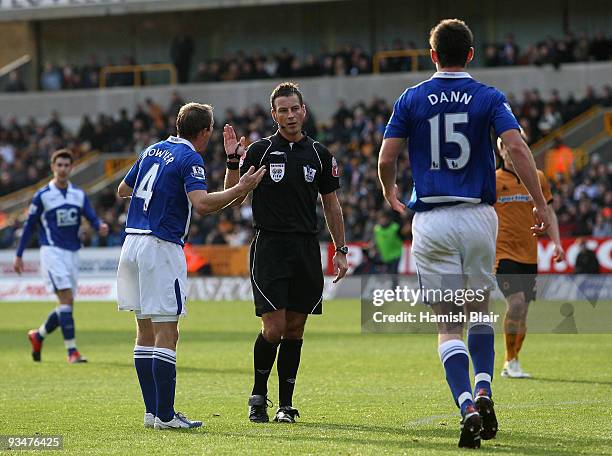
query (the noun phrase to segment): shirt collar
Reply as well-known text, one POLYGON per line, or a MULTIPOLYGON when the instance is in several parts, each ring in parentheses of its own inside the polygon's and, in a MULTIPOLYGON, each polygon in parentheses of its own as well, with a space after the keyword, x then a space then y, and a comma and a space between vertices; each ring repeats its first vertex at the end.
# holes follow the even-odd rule
MULTIPOLYGON (((277 131, 274 135, 277 139, 278 140, 284 143, 289 144, 292 142, 288 140, 283 136, 281 135, 279 130, 277 130, 277 131)), ((307 136, 306 132, 303 129, 301 132, 303 136, 302 137, 299 141, 295 142, 293 144, 300 143, 306 140, 307 136)))
POLYGON ((511 174, 516 178, 518 183, 519 183, 520 185, 521 181, 518 175, 512 170, 508 168, 506 168, 504 162, 502 158, 500 169, 511 174))
POLYGON ((468 78, 472 78, 470 74, 467 72, 441 72, 437 71, 432 77, 433 78, 446 78, 451 79, 468 78))
POLYGON ((167 140, 169 142, 177 144, 182 144, 186 145, 192 149, 195 153, 196 149, 190 141, 183 138, 178 137, 174 136, 169 136, 167 140))
MULTIPOLYGON (((52 190, 62 191, 62 189, 59 189, 52 180, 49 183, 49 188, 52 190)), ((66 190, 70 190, 72 187, 72 185, 70 181, 69 180, 66 190)))

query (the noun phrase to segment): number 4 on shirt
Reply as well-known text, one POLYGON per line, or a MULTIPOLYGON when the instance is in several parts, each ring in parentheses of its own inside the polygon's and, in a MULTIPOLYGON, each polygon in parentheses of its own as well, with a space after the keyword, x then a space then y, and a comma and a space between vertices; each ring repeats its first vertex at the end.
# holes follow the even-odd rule
POLYGON ((145 175, 138 186, 136 190, 135 197, 140 198, 144 200, 143 209, 145 211, 147 211, 150 200, 153 194, 153 188, 154 184, 160 165, 159 163, 154 163, 145 175))

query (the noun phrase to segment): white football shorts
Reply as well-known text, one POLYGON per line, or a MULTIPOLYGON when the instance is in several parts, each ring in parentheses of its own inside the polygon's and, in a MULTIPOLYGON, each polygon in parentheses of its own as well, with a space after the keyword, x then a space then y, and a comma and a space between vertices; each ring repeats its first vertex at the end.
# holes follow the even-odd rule
POLYGON ((135 311, 139 319, 156 316, 186 316, 187 270, 185 257, 181 245, 162 240, 152 235, 132 235, 128 234, 122 247, 117 274, 118 309, 126 311, 135 311))
POLYGON ((412 254, 416 264, 421 286, 426 289, 453 289, 464 288, 494 290, 496 285, 493 269, 495 260, 498 225, 497 215, 493 207, 487 204, 464 203, 452 206, 444 206, 423 212, 417 212, 414 217, 412 227, 413 238, 412 247, 412 254))
POLYGON ((76 296, 77 288, 77 282, 79 267, 79 259, 77 251, 72 251, 53 246, 40 246, 40 252, 41 274, 47 290, 50 292, 55 292, 59 290, 72 289, 73 295, 76 296))

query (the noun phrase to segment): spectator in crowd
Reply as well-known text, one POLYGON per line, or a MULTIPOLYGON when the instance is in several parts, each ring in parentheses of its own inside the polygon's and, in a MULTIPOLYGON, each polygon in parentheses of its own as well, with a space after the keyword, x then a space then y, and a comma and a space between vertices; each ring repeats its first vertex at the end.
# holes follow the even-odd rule
POLYGON ((374 241, 381 260, 384 266, 385 273, 392 274, 397 274, 400 260, 402 255, 403 247, 403 242, 400 224, 392 220, 386 210, 379 215, 378 223, 374 227, 374 241))
POLYGON ((518 61, 519 57, 519 48, 515 43, 513 34, 508 34, 506 38, 505 43, 501 46, 500 55, 500 63, 503 65, 516 65, 518 61))
POLYGON ((19 75, 18 71, 11 71, 9 74, 9 79, 5 87, 5 92, 22 92, 26 91, 26 87, 19 75))
POLYGON ((554 139, 554 146, 547 152, 545 172, 550 179, 555 179, 558 175, 569 176, 570 172, 574 165, 574 153, 571 148, 564 144, 560 136, 554 139))
POLYGON ((192 37, 186 34, 180 34, 173 39, 171 46, 170 55, 172 62, 176 68, 178 81, 180 83, 185 83, 189 82, 190 77, 192 57, 195 50, 195 46, 192 37))
POLYGON ((605 207, 597 214, 596 218, 596 222, 592 233, 594 237, 599 237, 603 238, 608 237, 612 237, 612 207, 605 207))
POLYGON ((166 112, 166 117, 170 119, 171 118, 176 118, 177 114, 180 109, 185 103, 184 101, 176 90, 174 90, 171 95, 170 102, 166 112))
POLYGON ((63 85, 62 82, 62 73, 55 67, 50 63, 45 63, 43 73, 42 71, 40 82, 42 90, 49 91, 61 90, 63 85))
POLYGON ((594 251, 588 248, 587 240, 583 238, 579 242, 579 252, 576 258, 574 269, 574 274, 600 274, 600 265, 596 255, 594 251))

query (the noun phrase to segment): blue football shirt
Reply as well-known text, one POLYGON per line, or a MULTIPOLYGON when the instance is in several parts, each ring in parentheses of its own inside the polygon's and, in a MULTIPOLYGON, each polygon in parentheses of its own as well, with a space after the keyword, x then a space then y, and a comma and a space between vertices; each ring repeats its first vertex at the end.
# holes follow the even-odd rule
POLYGON ((16 256, 21 257, 36 227, 39 231, 38 239, 41 246, 52 246, 75 252, 81 248, 81 242, 79 232, 82 216, 85 216, 93 227, 98 230, 101 224, 84 191, 70 183, 66 189, 60 189, 52 182, 35 192, 29 209, 29 213, 17 251, 16 256))
POLYGON ((171 136, 166 140, 152 145, 142 152, 138 159, 126 175, 124 180, 133 190, 126 225, 126 234, 151 234, 163 240, 183 245, 188 232, 191 215, 191 202, 186 194, 195 190, 207 190, 206 178, 203 158, 189 141, 178 137, 171 136))
POLYGON ((492 128, 498 137, 507 130, 520 128, 503 93, 496 89, 476 81, 467 72, 437 72, 428 80, 406 90, 395 103, 393 113, 385 129, 384 138, 407 138, 414 183, 414 187, 408 207, 416 211, 426 211, 438 206, 465 202, 494 204, 496 196, 495 177, 495 158, 491 135, 492 128))

